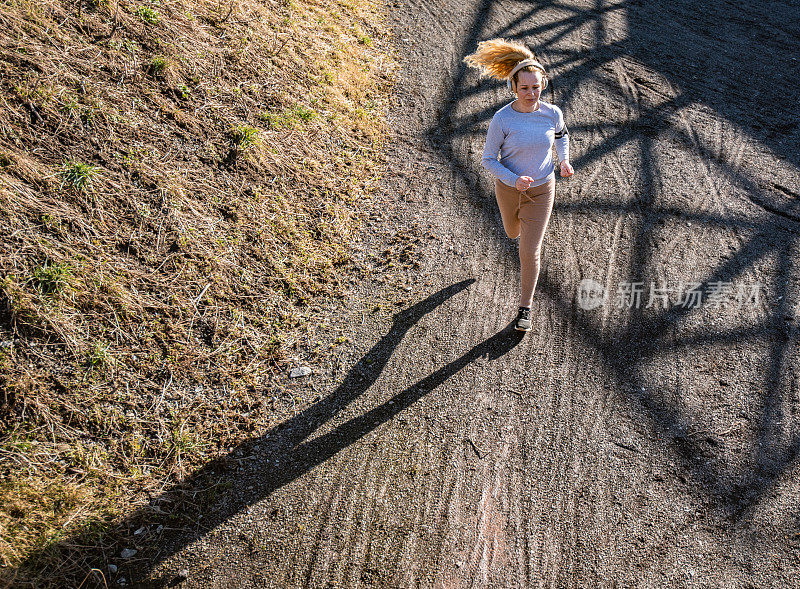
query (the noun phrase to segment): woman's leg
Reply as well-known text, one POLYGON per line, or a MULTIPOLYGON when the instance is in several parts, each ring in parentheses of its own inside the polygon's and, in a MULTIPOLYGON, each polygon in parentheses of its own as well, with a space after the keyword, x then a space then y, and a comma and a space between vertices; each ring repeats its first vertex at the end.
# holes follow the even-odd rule
POLYGON ((519 210, 518 216, 521 223, 521 233, 519 245, 519 250, 521 270, 521 286, 519 306, 524 307, 531 307, 533 296, 538 279, 540 268, 540 254, 543 238, 548 224, 554 201, 555 180, 551 179, 548 183, 530 189, 522 194, 522 203, 519 210))
POLYGON ((516 239, 520 234, 520 220, 518 216, 520 200, 520 193, 514 188, 508 186, 496 179, 495 182, 495 192, 497 201, 505 231, 509 238, 516 239))

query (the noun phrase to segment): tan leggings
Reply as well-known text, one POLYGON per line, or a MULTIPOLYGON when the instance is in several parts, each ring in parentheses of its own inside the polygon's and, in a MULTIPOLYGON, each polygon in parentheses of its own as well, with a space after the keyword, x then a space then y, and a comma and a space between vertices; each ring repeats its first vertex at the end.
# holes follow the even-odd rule
POLYGON ((505 231, 509 238, 514 239, 519 238, 519 252, 521 271, 521 284, 519 306, 531 307, 540 269, 540 253, 544 234, 548 224, 554 201, 555 179, 551 178, 548 182, 521 192, 495 179, 495 192, 505 231))

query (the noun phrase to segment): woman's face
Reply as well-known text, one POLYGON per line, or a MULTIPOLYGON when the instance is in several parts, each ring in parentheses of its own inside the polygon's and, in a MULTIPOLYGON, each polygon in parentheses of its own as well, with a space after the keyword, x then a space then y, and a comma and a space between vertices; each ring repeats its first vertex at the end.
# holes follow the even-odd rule
POLYGON ((517 75, 516 92, 518 99, 523 105, 532 107, 538 102, 542 88, 542 73, 537 70, 532 72, 526 71, 520 71, 517 75))

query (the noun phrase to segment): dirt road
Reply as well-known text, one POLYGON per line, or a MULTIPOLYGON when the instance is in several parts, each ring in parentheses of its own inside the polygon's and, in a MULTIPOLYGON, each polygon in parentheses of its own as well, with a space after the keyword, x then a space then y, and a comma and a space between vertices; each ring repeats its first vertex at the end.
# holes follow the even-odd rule
POLYGON ((354 342, 319 360, 315 376, 283 384, 308 406, 278 429, 231 454, 240 461, 231 487, 190 534, 168 535, 147 574, 159 587, 188 569, 187 587, 799 587, 800 531, 798 320, 800 201, 800 65, 800 6, 778 2, 746 4, 706 0, 533 2, 473 0, 395 2, 397 40, 403 66, 391 117, 397 134, 386 186, 364 244, 368 254, 402 229, 419 238, 413 256, 420 266, 390 271, 410 291, 396 318, 372 312, 388 271, 376 268, 317 337, 347 336, 354 342), (526 41, 553 75, 546 98, 563 108, 569 129, 576 176, 559 182, 534 305, 534 331, 522 337, 509 328, 515 311, 518 270, 515 244, 503 235, 489 179, 478 163, 489 118, 510 97, 502 84, 480 80, 460 62, 480 41, 497 35, 526 41), (598 309, 584 309, 576 295, 583 279, 596 280, 609 297, 598 309), (640 302, 616 294, 634 281, 643 283, 640 302), (702 299, 678 299, 694 283, 702 299))

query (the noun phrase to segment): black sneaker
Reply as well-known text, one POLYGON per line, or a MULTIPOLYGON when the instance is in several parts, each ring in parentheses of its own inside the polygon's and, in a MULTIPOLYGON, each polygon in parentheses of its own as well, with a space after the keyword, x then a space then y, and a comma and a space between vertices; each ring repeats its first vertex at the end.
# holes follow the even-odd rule
POLYGON ((519 331, 527 331, 531 330, 531 309, 527 307, 519 307, 518 313, 515 324, 515 329, 519 331))

